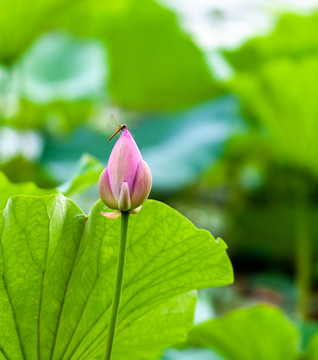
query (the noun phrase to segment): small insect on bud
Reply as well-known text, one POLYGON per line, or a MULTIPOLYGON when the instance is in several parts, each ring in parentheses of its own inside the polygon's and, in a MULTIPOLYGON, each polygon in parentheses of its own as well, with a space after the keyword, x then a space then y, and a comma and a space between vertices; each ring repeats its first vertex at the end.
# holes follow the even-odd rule
POLYGON ((116 143, 110 155, 107 167, 101 174, 98 184, 99 193, 102 200, 108 207, 115 210, 119 210, 112 213, 102 213, 105 217, 112 218, 120 217, 121 211, 131 211, 131 213, 135 213, 139 211, 142 205, 148 197, 152 186, 152 179, 150 169, 143 159, 135 141, 128 130, 125 129, 116 143))

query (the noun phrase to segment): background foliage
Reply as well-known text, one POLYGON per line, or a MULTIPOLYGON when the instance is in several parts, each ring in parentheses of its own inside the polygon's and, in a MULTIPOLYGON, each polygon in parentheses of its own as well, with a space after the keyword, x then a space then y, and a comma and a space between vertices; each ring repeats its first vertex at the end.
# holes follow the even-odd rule
MULTIPOLYGON (((317 141, 318 107, 316 99, 318 78, 318 4, 305 5, 299 2, 199 1, 194 5, 184 1, 125 0, 111 1, 94 1, 35 0, 32 5, 22 0, 0 0, 0 205, 3 210, 12 195, 52 195, 35 201, 51 201, 58 192, 74 200, 83 211, 67 200, 62 200, 68 210, 78 214, 88 213, 98 197, 96 183, 113 144, 106 140, 115 131, 111 126, 111 113, 122 123, 127 123, 152 171, 154 181, 151 197, 165 202, 178 210, 200 228, 204 228, 226 240, 235 271, 235 284, 225 288, 200 291, 195 322, 209 321, 195 327, 186 343, 179 348, 165 350, 162 357, 171 360, 202 359, 237 359, 263 353, 269 358, 279 357, 309 359, 317 358, 317 250, 317 141), (228 324, 236 324, 242 332, 251 331, 256 340, 245 345, 251 352, 239 353, 240 338, 233 334, 231 343, 223 336, 229 332, 228 324), (263 349, 273 348, 273 328, 278 324, 284 330, 276 353, 267 354, 263 349), (267 302, 276 307, 262 306, 240 309, 240 307, 267 302), (259 318, 262 329, 257 327, 255 317, 259 318)), ((166 338, 162 336, 155 358, 164 347, 182 340, 185 336, 166 338)), ((183 298, 193 308, 193 297, 183 298)), ((186 328, 191 328, 187 317, 186 328)))

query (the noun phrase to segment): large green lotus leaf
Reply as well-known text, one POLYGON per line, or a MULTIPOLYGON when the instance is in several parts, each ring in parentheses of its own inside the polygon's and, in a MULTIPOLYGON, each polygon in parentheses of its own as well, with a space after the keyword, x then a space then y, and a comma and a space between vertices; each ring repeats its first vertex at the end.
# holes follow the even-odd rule
POLYGON ((264 65, 257 74, 245 72, 239 73, 231 83, 233 89, 241 97, 248 113, 258 120, 266 130, 266 135, 278 157, 283 161, 316 172, 318 171, 317 154, 318 148, 316 136, 318 129, 317 115, 318 109, 318 103, 315 98, 318 91, 318 57, 308 57, 298 61, 286 59, 275 60, 264 65))
POLYGON ((102 94, 104 90, 105 76, 105 67, 104 50, 101 42, 90 39, 80 39, 67 32, 58 31, 41 36, 29 50, 21 61, 16 71, 21 73, 23 71, 24 78, 19 87, 20 94, 31 102, 39 104, 44 104, 62 101, 70 102, 85 99, 95 99, 102 94))
POLYGON ((76 127, 80 124, 86 122, 91 115, 93 102, 105 95, 105 64, 103 44, 97 40, 76 38, 68 32, 57 31, 41 36, 14 67, 10 76, 8 71, 0 69, 0 82, 3 74, 5 91, 9 91, 11 95, 19 99, 19 107, 12 106, 10 119, 2 119, 3 122, 19 128, 32 128, 43 129, 44 125, 51 134, 60 135, 76 127), (13 82, 12 79, 20 79, 13 82))
POLYGON ((50 26, 55 20, 60 15, 74 3, 74 1, 64 0, 35 0, 31 3, 23 0, 0 0, 0 24, 1 29, 0 34, 0 63, 11 64, 18 59, 36 38, 42 32, 50 27, 50 26))
POLYGON ((180 108, 210 98, 220 91, 214 81, 203 56, 190 37, 183 33, 178 26, 175 15, 155 2, 147 0, 143 1, 135 0, 130 11, 120 18, 112 23, 107 32, 105 41, 108 53, 110 73, 109 84, 111 94, 115 102, 125 107, 146 110, 180 108))
MULTIPOLYGON (((129 0, 113 2, 52 0, 44 1, 36 0, 33 6, 21 0, 0 0, 0 22, 3 29, 0 36, 0 62, 9 63, 16 61, 34 41, 40 35, 47 29, 66 28, 83 36, 100 39, 106 47, 107 53, 106 67, 109 71, 109 86, 110 94, 115 103, 125 107, 141 110, 158 110, 184 107, 210 98, 220 92, 220 87, 216 84, 202 52, 181 28, 174 13, 152 0, 129 0)), ((88 90, 82 87, 82 83, 88 83, 90 89, 98 83, 98 90, 103 73, 98 79, 100 65, 98 51, 92 59, 88 52, 85 59, 80 56, 82 51, 77 44, 68 47, 57 43, 54 34, 43 38, 46 42, 42 47, 41 57, 33 50, 37 58, 22 69, 26 77, 26 85, 33 88, 25 94, 31 98, 36 98, 36 102, 43 102, 53 98, 59 98, 64 95, 69 99, 80 95, 87 94, 88 90), (78 74, 77 73, 87 61, 95 63, 95 67, 78 74), (73 67, 66 62, 60 65, 62 57, 73 60, 73 67), (37 76, 33 79, 28 76, 30 71, 37 76), (80 86, 76 87, 76 81, 81 81, 80 86), (71 59, 76 52, 77 58, 71 59), (41 60, 38 65, 39 56, 41 60)), ((87 43, 86 50, 92 49, 97 44, 90 39, 87 43)))
POLYGON ((156 1, 150 0, 120 0, 115 5, 99 1, 91 1, 81 4, 76 16, 65 16, 65 20, 69 28, 83 35, 90 34, 102 40, 106 46, 109 71, 109 91, 114 102, 122 107, 138 110, 160 110, 180 108, 208 99, 220 93, 220 88, 215 82, 202 52, 180 26, 176 15, 156 1), (77 18, 82 18, 84 22, 78 22, 77 18))
POLYGON ((287 57, 294 59, 299 59, 306 56, 318 55, 318 39, 317 35, 318 27, 318 12, 309 16, 302 16, 294 14, 287 14, 282 16, 273 32, 268 35, 251 39, 244 44, 237 50, 224 52, 225 57, 236 70, 243 71, 256 71, 263 64, 276 58, 287 57))
POLYGON ((226 315, 220 318, 212 320, 197 326, 190 332, 189 336, 188 343, 195 346, 208 347, 218 351, 227 360, 279 360, 286 359, 291 360, 296 359, 296 346, 298 335, 297 331, 292 324, 279 309, 266 305, 259 305, 252 307, 233 311, 226 315))
POLYGON ((281 161, 290 165, 301 167, 316 173, 318 169, 316 158, 317 146, 315 135, 318 129, 317 116, 318 106, 314 95, 318 90, 318 42, 316 34, 318 29, 318 12, 310 16, 287 15, 282 17, 273 33, 263 37, 250 40, 237 51, 226 53, 226 57, 237 71, 235 77, 230 83, 230 88, 236 92, 242 100, 248 115, 262 125, 265 129, 266 136, 281 161))
MULTIPOLYGON (((0 348, 4 357, 11 359, 99 359, 104 350, 112 295, 120 230, 120 220, 107 220, 99 213, 106 208, 100 200, 95 204, 88 217, 71 201, 60 194, 42 197, 18 196, 12 198, 2 213, 0 229, 1 239, 0 268, 2 273, 0 291, 1 336, 0 348)), ((122 297, 114 346, 113 360, 156 359, 163 348, 184 339, 192 323, 195 298, 189 291, 202 288, 229 284, 232 280, 232 267, 226 253, 226 246, 222 240, 215 240, 208 231, 200 230, 174 210, 159 202, 147 201, 138 215, 131 216, 128 234, 128 246, 122 297)))

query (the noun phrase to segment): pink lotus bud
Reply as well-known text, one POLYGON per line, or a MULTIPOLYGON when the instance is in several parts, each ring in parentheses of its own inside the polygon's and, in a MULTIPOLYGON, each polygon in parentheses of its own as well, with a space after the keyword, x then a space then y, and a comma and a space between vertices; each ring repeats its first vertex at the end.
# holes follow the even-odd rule
MULTIPOLYGON (((100 197, 105 204, 112 209, 124 211, 133 210, 132 212, 136 213, 149 195, 151 189, 152 181, 151 173, 149 167, 143 159, 137 145, 128 130, 125 129, 116 143, 111 153, 107 167, 101 174, 98 185, 100 197)), ((103 213, 104 217, 115 218, 118 214, 103 213)))

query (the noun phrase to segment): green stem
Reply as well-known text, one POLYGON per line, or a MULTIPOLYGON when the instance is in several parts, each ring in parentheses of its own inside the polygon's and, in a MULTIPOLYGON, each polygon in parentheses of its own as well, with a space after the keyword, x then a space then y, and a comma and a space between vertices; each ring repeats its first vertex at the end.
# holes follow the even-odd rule
POLYGON ((308 318, 309 312, 309 305, 311 289, 311 274, 312 252, 311 242, 309 230, 308 220, 307 215, 308 217, 306 206, 300 205, 297 212, 296 227, 297 230, 296 235, 296 261, 298 293, 297 309, 300 316, 303 320, 308 318))
POLYGON ((128 224, 129 216, 129 211, 122 211, 121 218, 121 238, 119 248, 117 267, 116 277, 113 298, 108 330, 108 334, 105 352, 104 360, 110 360, 112 351, 118 313, 122 288, 123 276, 124 272, 125 260, 127 237, 128 224))

